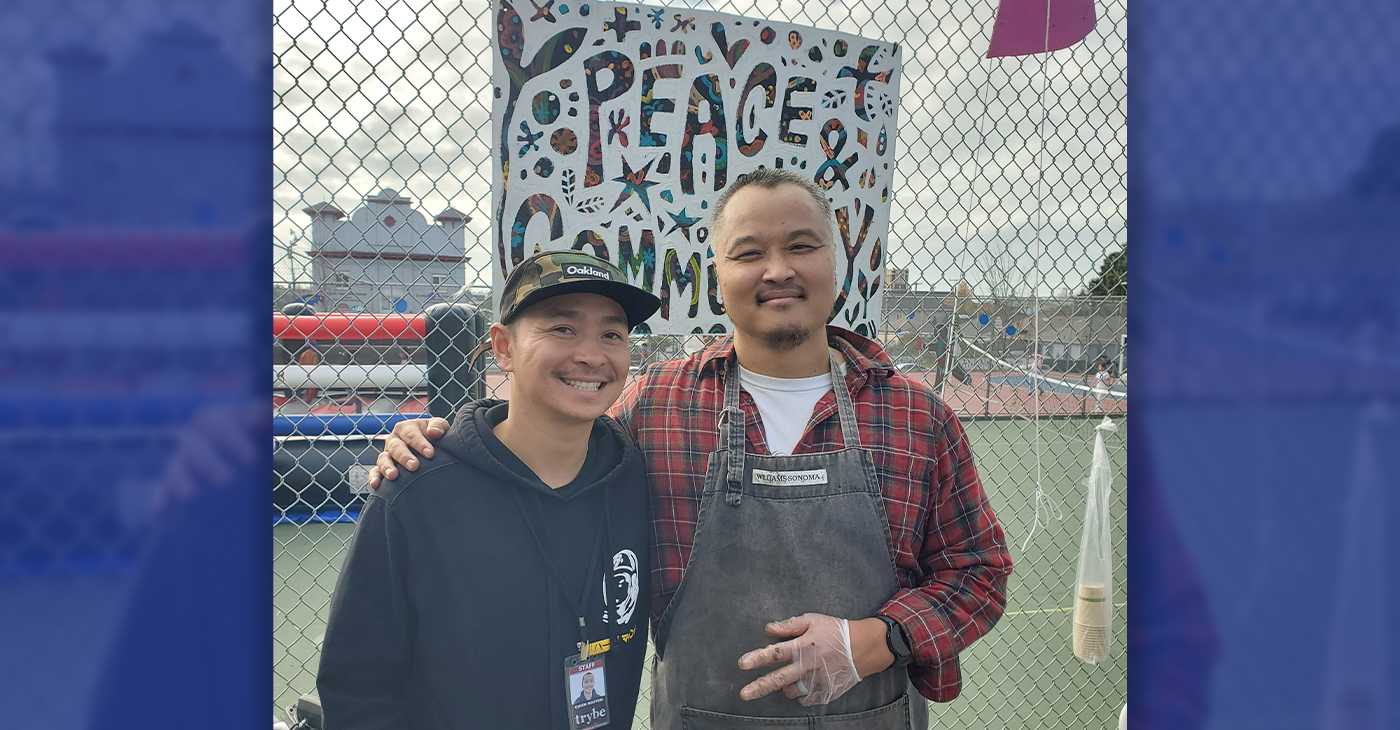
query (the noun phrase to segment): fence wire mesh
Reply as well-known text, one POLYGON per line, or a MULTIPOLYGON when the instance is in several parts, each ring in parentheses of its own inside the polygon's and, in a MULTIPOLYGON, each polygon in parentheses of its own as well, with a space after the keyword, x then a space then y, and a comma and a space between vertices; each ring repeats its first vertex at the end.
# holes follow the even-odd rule
MULTIPOLYGON (((1107 439, 1116 472, 1111 513, 1116 586, 1113 659, 1093 667, 1070 654, 1070 610, 1095 425, 1105 416, 1126 416, 1126 3, 1099 2, 1097 27, 1083 43, 1048 55, 991 60, 984 58, 995 11, 994 3, 707 2, 702 9, 791 22, 897 42, 904 47, 896 169, 880 339, 900 369, 927 382, 964 419, 987 491, 1005 528, 1015 561, 1006 618, 963 656, 963 697, 932 709, 932 727, 1112 727, 1125 700, 1126 551, 1124 427, 1107 439)), ((275 297, 274 412, 279 421, 274 490, 274 711, 313 691, 329 601, 365 490, 364 480, 389 424, 432 410, 431 370, 460 360, 481 331, 481 319, 451 322, 451 311, 490 311, 491 103, 491 7, 482 0, 334 0, 306 3, 277 2, 274 31, 275 297), (456 335, 433 341, 432 329, 456 335)), ((699 336, 646 335, 632 339, 633 365, 680 356, 704 344, 699 336)), ((490 366, 455 384, 466 392, 507 397, 505 377, 490 366)))

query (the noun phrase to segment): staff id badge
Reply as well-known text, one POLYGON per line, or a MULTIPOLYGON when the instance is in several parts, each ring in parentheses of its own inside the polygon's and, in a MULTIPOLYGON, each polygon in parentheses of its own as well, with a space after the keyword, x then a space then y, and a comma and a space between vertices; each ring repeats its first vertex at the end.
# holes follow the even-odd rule
POLYGON ((570 730, 590 730, 608 725, 610 719, 607 698, 605 667, 605 655, 598 654, 581 661, 577 655, 569 657, 566 661, 566 685, 570 704, 568 711, 570 730))

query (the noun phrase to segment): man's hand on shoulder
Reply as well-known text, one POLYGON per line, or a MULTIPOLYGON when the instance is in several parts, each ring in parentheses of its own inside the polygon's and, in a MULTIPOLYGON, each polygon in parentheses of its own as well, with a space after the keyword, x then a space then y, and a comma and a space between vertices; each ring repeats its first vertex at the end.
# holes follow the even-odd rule
POLYGON ((436 451, 431 442, 439 439, 446 434, 449 424, 444 418, 433 417, 428 419, 414 419, 402 421, 395 425, 391 434, 386 440, 384 450, 376 457, 376 465, 368 472, 368 484, 371 489, 377 489, 384 479, 393 480, 398 477, 400 466, 409 471, 415 471, 419 465, 418 455, 431 459, 436 451))

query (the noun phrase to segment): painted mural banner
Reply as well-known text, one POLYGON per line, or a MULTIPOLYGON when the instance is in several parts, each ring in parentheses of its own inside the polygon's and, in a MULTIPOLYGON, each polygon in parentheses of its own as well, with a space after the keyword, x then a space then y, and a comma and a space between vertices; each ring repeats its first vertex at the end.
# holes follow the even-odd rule
POLYGON ((617 264, 633 283, 660 296, 663 307, 640 331, 661 334, 720 333, 729 327, 717 289, 710 245, 710 212, 719 192, 739 175, 761 167, 784 167, 809 176, 826 191, 836 213, 838 299, 832 323, 872 335, 878 322, 894 166, 900 59, 899 45, 831 31, 687 8, 565 0, 523 0, 528 6, 497 0, 494 69, 493 283, 498 296, 508 270, 538 250, 581 249, 617 264))

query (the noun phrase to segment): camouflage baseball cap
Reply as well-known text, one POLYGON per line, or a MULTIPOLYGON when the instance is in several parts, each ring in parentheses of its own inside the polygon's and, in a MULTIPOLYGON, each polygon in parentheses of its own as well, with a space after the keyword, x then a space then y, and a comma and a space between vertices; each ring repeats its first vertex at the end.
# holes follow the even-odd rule
POLYGON ((630 328, 641 324, 659 309, 660 301, 656 296, 628 283, 622 271, 607 261, 579 251, 550 251, 536 254, 516 266, 508 275, 502 292, 500 310, 502 323, 509 323, 527 307, 546 298, 576 292, 595 293, 612 299, 624 308, 630 328))

